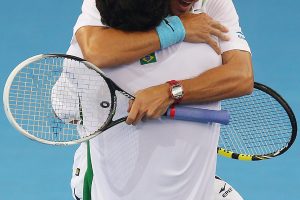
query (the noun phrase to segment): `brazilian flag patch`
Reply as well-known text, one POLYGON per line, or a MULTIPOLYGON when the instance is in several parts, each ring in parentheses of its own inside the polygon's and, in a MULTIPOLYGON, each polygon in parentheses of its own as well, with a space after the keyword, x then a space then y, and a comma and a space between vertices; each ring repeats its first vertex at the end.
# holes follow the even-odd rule
POLYGON ((152 53, 148 55, 147 55, 144 57, 140 59, 140 64, 143 65, 152 63, 157 62, 156 55, 155 57, 155 52, 152 53))

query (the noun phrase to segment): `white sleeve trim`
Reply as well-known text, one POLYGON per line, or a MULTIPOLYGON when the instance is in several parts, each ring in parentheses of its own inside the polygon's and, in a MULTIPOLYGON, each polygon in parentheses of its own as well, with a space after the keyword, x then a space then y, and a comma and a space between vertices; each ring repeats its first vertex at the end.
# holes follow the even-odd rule
POLYGON ((232 0, 207 0, 204 4, 204 9, 208 15, 212 17, 214 20, 218 21, 229 29, 229 33, 226 33, 229 35, 230 39, 229 41, 223 41, 219 40, 219 43, 222 53, 231 50, 242 50, 246 51, 251 52, 250 48, 247 42, 239 24, 239 18, 233 3, 232 0))
POLYGON ((230 38, 230 40, 228 41, 223 41, 219 40, 219 44, 221 49, 221 53, 223 53, 227 51, 234 50, 241 50, 246 51, 251 53, 251 50, 248 44, 248 43, 245 38, 244 34, 242 32, 230 31, 228 34, 228 35, 230 38))

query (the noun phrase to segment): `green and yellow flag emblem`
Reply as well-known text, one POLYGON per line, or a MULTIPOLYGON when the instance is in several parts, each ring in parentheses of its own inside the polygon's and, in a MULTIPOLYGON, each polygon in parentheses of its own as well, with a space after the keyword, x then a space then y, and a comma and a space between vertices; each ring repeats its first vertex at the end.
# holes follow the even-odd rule
POLYGON ((140 64, 143 65, 152 63, 157 62, 156 55, 155 57, 155 52, 152 53, 148 55, 147 55, 144 57, 140 59, 140 64))

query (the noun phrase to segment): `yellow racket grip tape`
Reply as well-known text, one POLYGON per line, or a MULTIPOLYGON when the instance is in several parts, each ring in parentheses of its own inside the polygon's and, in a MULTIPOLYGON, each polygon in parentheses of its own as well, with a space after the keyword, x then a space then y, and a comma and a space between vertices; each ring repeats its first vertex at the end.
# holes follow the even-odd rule
POLYGON ((253 156, 250 155, 240 154, 235 153, 221 148, 218 148, 218 154, 225 157, 230 158, 232 158, 244 161, 251 161, 253 160, 253 156))

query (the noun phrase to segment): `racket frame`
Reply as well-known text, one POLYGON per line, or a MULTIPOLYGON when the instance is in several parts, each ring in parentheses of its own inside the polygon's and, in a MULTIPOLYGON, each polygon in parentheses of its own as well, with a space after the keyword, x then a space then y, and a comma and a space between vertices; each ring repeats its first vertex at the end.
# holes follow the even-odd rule
POLYGON ((42 143, 48 143, 48 142, 53 145, 55 144, 54 142, 46 141, 40 138, 34 136, 30 134, 20 126, 19 125, 14 118, 9 105, 10 89, 10 88, 15 77, 24 67, 33 62, 42 58, 43 58, 43 55, 41 54, 29 58, 22 62, 12 71, 7 79, 4 89, 3 96, 3 105, 5 113, 8 119, 12 126, 18 130, 21 133, 27 137, 33 140, 36 140, 42 143))
POLYGON ((284 146, 280 149, 271 153, 259 155, 251 155, 233 152, 220 147, 217 148, 217 153, 222 156, 229 158, 245 161, 256 161, 269 159, 280 155, 286 152, 293 144, 296 138, 297 134, 297 123, 296 118, 291 108, 285 100, 275 91, 269 87, 263 84, 256 82, 254 84, 254 88, 262 91, 273 97, 284 109, 288 115, 289 118, 291 123, 292 131, 290 141, 284 146))
MULTIPOLYGON (((134 100, 134 97, 130 94, 123 90, 111 80, 105 76, 103 72, 99 68, 85 60, 74 56, 63 54, 40 54, 27 59, 19 64, 11 73, 8 78, 5 85, 3 95, 3 101, 5 113, 10 123, 20 132, 27 137, 31 139, 45 144, 56 145, 70 145, 77 144, 90 139, 96 136, 107 129, 117 124, 125 121, 127 117, 123 117, 118 119, 114 121, 112 120, 116 110, 117 104, 117 99, 115 91, 118 91, 130 99, 134 100), (47 57, 61 57, 75 60, 85 64, 85 66, 94 70, 101 76, 103 77, 107 84, 111 93, 111 101, 112 103, 109 117, 107 119, 103 125, 97 131, 90 135, 85 137, 80 138, 76 140, 68 141, 59 141, 61 142, 45 140, 30 134, 20 126, 18 124, 14 118, 12 114, 9 106, 9 102, 10 88, 16 74, 25 66, 33 62, 47 57)), ((258 89, 268 94, 278 101, 287 113, 291 123, 292 129, 292 133, 290 141, 283 147, 281 149, 274 152, 262 155, 253 155, 241 154, 226 150, 226 149, 219 147, 217 149, 218 154, 226 157, 241 160, 248 161, 252 161, 269 159, 282 154, 288 150, 293 144, 296 138, 297 132, 297 124, 295 116, 292 110, 285 100, 276 92, 272 89, 260 83, 254 82, 254 88, 258 89)))
POLYGON ((127 117, 123 117, 118 119, 114 121, 112 120, 115 114, 116 109, 117 105, 117 97, 115 92, 116 90, 120 92, 125 96, 132 100, 135 98, 130 94, 123 90, 108 78, 104 74, 100 69, 91 63, 85 60, 71 55, 61 54, 40 54, 29 58, 19 64, 11 73, 7 79, 4 89, 3 96, 3 102, 5 113, 11 125, 15 128, 21 133, 30 139, 35 140, 41 143, 52 145, 60 145, 64 146, 78 144, 85 141, 89 140, 98 135, 107 129, 117 124, 125 121, 127 117), (112 104, 110 108, 109 116, 102 126, 94 133, 84 137, 75 140, 69 141, 52 141, 43 139, 35 136, 29 133, 20 126, 15 120, 10 108, 9 103, 10 92, 10 88, 16 75, 26 66, 29 64, 47 57, 58 57, 70 59, 81 62, 87 67, 94 70, 102 77, 103 77, 107 84, 111 93, 111 100, 112 104))

